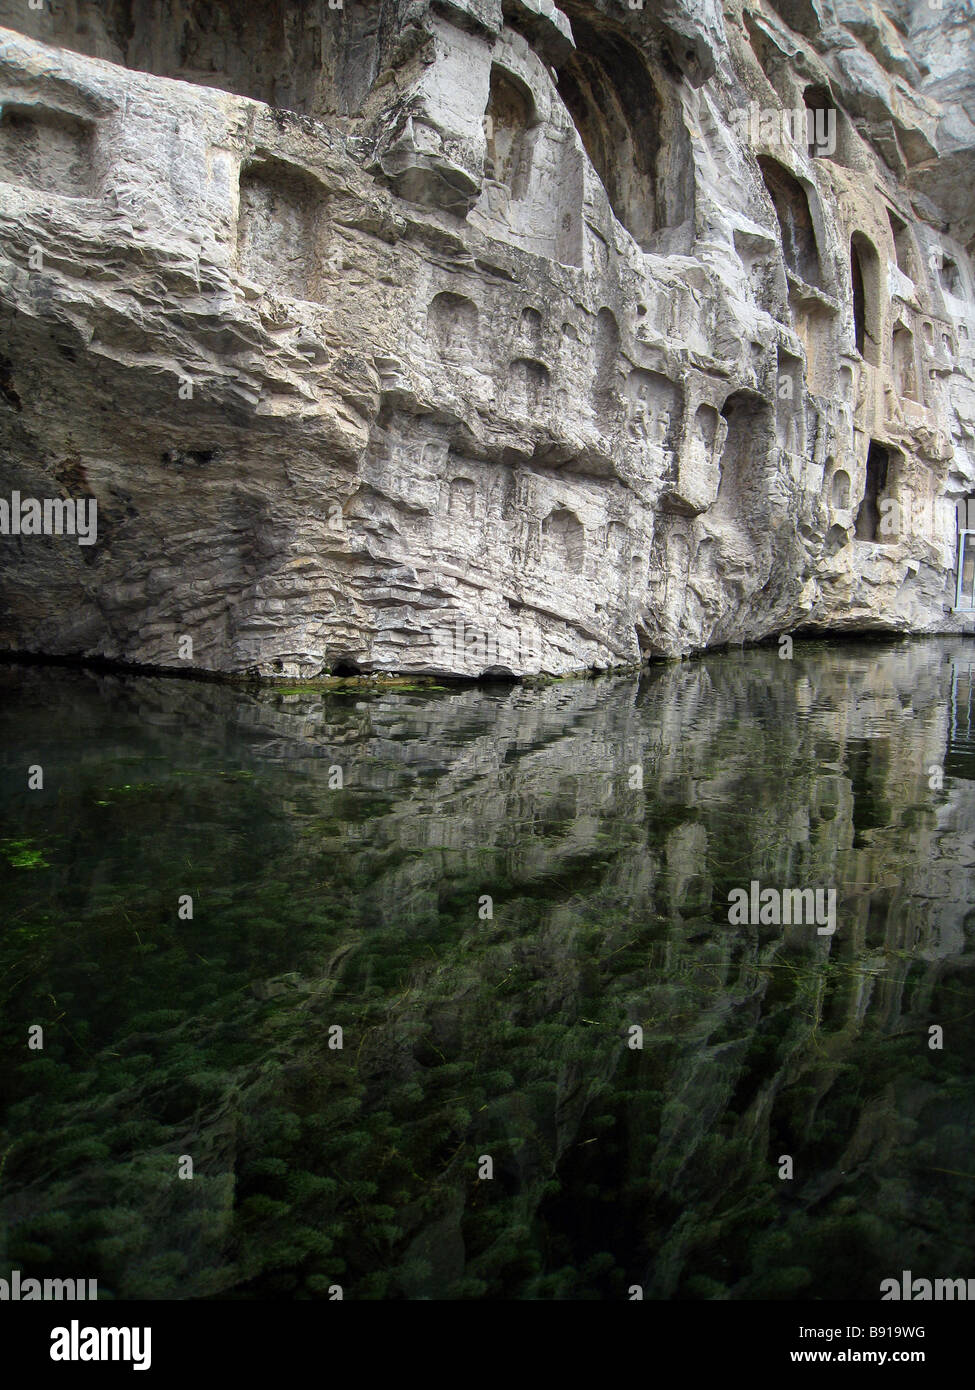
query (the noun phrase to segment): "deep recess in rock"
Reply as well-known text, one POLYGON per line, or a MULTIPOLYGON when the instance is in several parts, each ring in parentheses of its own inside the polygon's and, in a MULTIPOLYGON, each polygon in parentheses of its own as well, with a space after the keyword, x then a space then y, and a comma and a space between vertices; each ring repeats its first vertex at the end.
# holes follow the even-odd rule
POLYGON ((853 0, 671 0, 651 8, 567 0, 563 11, 531 0, 373 0, 333 10, 327 1, 73 0, 38 10, 0 1, 0 497, 97 501, 98 542, 80 547, 74 535, 0 535, 0 649, 295 678, 331 670, 476 675, 593 670, 796 630, 969 631, 972 612, 956 602, 959 535, 975 485, 974 132, 960 114, 975 101, 975 18, 964 0, 857 3, 853 0))

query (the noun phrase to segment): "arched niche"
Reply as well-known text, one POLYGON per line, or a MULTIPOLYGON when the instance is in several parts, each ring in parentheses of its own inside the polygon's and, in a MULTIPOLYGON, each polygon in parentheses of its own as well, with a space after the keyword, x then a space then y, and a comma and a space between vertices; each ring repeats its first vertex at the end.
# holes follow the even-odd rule
POLYGON ((800 359, 779 345, 777 352, 776 399, 776 432, 779 445, 792 452, 800 452, 804 442, 802 413, 803 397, 803 365, 800 359))
POLYGON ((534 141, 533 128, 537 121, 532 94, 523 82, 498 64, 493 64, 491 71, 489 99, 484 122, 486 148, 484 176, 504 185, 512 201, 520 201, 527 195, 531 179, 534 141))
POLYGON ((614 401, 618 378, 620 346, 620 332, 616 317, 610 309, 603 307, 598 311, 593 337, 594 387, 599 408, 611 408, 614 401))
POLYGON ((890 473, 891 451, 885 446, 872 439, 869 445, 866 463, 864 492, 855 521, 855 532, 857 540, 878 543, 895 537, 885 535, 882 529, 883 511, 882 504, 889 495, 891 478, 890 473))
POLYGON ((429 305, 426 325, 427 337, 442 358, 455 359, 470 356, 477 341, 478 323, 478 311, 473 301, 461 294, 447 291, 437 294, 429 305))
POLYGON ((902 323, 897 323, 893 329, 891 343, 891 368, 895 390, 904 398, 914 401, 919 401, 914 335, 909 328, 902 323))
POLYGON ((475 511, 475 500, 476 492, 475 485, 471 479, 461 476, 456 476, 450 480, 448 492, 448 515, 464 520, 474 519, 475 511))
POLYGON ((655 84, 643 56, 622 34, 594 28, 583 15, 573 10, 570 16, 577 48, 557 73, 558 92, 572 118, 593 167, 602 184, 614 214, 642 248, 649 248, 660 230, 681 225, 690 217, 693 200, 693 168, 687 134, 674 112, 665 113, 655 84))
POLYGON ((541 347, 543 336, 543 318, 541 312, 530 306, 525 306, 521 312, 519 322, 519 335, 536 350, 541 347))
POLYGON ((766 512, 766 480, 774 434, 774 416, 766 400, 748 391, 735 391, 724 403, 721 414, 727 428, 720 464, 720 477, 717 495, 713 510, 723 516, 736 518, 739 524, 745 519, 766 512))
POLYGON ((584 154, 572 136, 572 124, 567 112, 552 99, 550 73, 520 35, 506 29, 495 49, 483 119, 484 155, 482 187, 471 216, 471 223, 493 239, 509 243, 531 254, 564 264, 580 265, 583 257, 584 154))
POLYGON ((626 379, 625 394, 629 418, 638 435, 666 451, 672 451, 679 437, 683 403, 679 387, 663 374, 641 368, 632 368, 626 379))
POLYGON ((544 404, 548 395, 550 383, 550 373, 546 365, 539 361, 529 358, 517 358, 510 363, 508 370, 508 390, 510 401, 524 409, 535 410, 544 404))
POLYGON ((897 267, 914 282, 918 279, 917 262, 917 254, 908 225, 893 209, 887 208, 897 267))
POLYGON ((785 167, 769 157, 762 155, 757 158, 764 183, 774 208, 780 231, 783 256, 786 269, 806 284, 819 289, 822 285, 822 276, 814 227, 807 194, 802 185, 785 167))
POLYGON ((581 522, 574 512, 564 507, 554 509, 543 521, 541 529, 544 555, 570 573, 580 573, 583 568, 585 553, 585 532, 581 522))
POLYGON ((803 88, 802 100, 806 110, 806 152, 811 159, 831 159, 838 164, 853 166, 857 163, 854 151, 854 138, 848 115, 837 105, 828 88, 813 84, 803 88))
POLYGON ((840 468, 833 473, 830 484, 830 495, 831 505, 834 510, 846 510, 850 507, 852 482, 850 474, 844 469, 840 468))

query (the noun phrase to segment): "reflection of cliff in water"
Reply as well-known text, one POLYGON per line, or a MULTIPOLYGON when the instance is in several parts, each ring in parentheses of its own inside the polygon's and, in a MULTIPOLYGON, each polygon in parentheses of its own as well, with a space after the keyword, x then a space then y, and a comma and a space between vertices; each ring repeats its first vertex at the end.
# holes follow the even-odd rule
POLYGON ((2 672, 4 786, 21 786, 26 762, 44 763, 47 791, 9 796, 0 836, 40 845, 49 869, 3 871, 11 925, 0 962, 3 1028, 20 1041, 29 1021, 48 1027, 45 1052, 3 1073, 14 1102, 3 1118, 8 1260, 31 1273, 93 1273, 120 1296, 184 1297, 223 1291, 314 1298, 339 1282, 348 1297, 625 1297, 635 1283, 650 1297, 878 1297, 880 1280, 908 1267, 926 1275, 967 1276, 972 1236, 972 903, 975 809, 968 643, 934 641, 894 646, 798 646, 792 663, 767 650, 719 655, 629 678, 525 688, 330 697, 38 670, 2 672), (755 879, 772 887, 836 886, 839 929, 729 927, 728 892, 755 879), (177 1155, 194 1156, 193 1182, 174 1180, 177 1155), (175 901, 192 891, 194 920, 176 921, 175 901), (479 1155, 494 1157, 494 1180, 477 1181, 479 1155), (644 1028, 643 1051, 627 1047, 630 1025, 644 1028), (943 1050, 928 1048, 930 1024, 944 1027, 943 1050), (328 1047, 332 1024, 346 1030, 341 1052, 328 1047), (793 1158, 794 1179, 779 1180, 780 1156, 793 1158))

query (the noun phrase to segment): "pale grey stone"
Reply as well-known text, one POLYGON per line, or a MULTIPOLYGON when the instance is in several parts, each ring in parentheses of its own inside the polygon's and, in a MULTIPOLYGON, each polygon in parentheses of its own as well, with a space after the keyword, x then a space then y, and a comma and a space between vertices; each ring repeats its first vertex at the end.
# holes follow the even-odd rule
POLYGON ((970 6, 821 0, 647 2, 405 0, 211 5, 180 0, 149 6, 75 0, 34 12, 19 0, 0 0, 0 288, 0 496, 96 499, 98 543, 86 548, 68 536, 0 536, 0 649, 293 678, 333 671, 552 674, 622 665, 800 630, 971 631, 972 616, 954 612, 958 503, 975 494, 975 283, 975 25, 970 6), (864 287, 862 352, 857 345, 851 237, 864 287), (808 149, 807 100, 829 141, 808 149), (899 534, 877 529, 892 500, 899 534))

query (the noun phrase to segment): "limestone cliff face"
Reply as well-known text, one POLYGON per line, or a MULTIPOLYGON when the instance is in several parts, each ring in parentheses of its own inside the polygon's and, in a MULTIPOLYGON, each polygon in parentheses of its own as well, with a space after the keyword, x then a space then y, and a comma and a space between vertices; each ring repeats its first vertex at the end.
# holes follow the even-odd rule
POLYGON ((81 547, 72 536, 0 535, 1 648, 290 677, 339 670, 552 673, 621 664, 800 629, 964 630, 972 616, 955 611, 959 504, 975 493, 975 284, 975 19, 966 0, 754 0, 648 0, 643 9, 615 0, 369 0, 202 4, 199 0, 72 0, 34 12, 21 0, 0 0, 0 495, 97 501, 97 543, 81 547))

